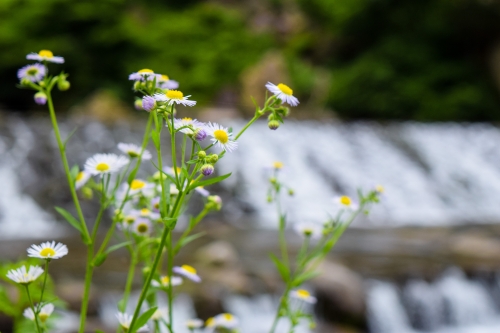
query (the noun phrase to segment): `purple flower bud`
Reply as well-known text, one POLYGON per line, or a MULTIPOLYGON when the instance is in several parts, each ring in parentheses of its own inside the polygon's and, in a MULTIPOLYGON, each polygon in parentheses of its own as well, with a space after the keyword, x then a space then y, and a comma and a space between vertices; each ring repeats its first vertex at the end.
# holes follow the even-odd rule
POLYGON ((202 141, 207 137, 207 133, 205 129, 201 128, 200 128, 195 131, 194 137, 196 141, 202 141))
POLYGON ((40 105, 45 105, 47 100, 47 98, 46 94, 42 92, 39 92, 35 94, 34 97, 35 102, 40 105))
POLYGON ((156 105, 156 103, 155 99, 151 96, 144 96, 142 100, 142 106, 144 110, 149 112, 153 110, 156 105))
POLYGON ((200 170, 201 172, 204 176, 208 176, 214 173, 214 167, 210 164, 204 164, 201 168, 200 170))

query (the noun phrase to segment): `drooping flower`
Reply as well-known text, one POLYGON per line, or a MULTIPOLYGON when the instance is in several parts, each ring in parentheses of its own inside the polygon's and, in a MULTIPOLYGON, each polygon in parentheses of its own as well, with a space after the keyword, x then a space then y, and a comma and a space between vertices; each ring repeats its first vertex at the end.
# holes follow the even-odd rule
POLYGON ((34 281, 43 273, 43 269, 39 266, 31 266, 27 270, 26 266, 22 266, 22 267, 8 271, 6 276, 10 279, 17 283, 27 285, 34 281))
POLYGON ((198 283, 201 282, 201 278, 197 275, 197 273, 196 269, 191 266, 187 265, 186 265, 179 266, 174 266, 173 269, 174 272, 187 278, 193 281, 198 283))
POLYGON ((313 239, 317 239, 321 237, 322 235, 323 228, 319 225, 315 223, 299 223, 294 226, 295 231, 300 235, 307 238, 313 239))
MULTIPOLYGON (((47 303, 41 308, 39 314, 38 312, 38 317, 42 323, 45 323, 46 321, 50 316, 54 310, 54 305, 51 303, 47 303)), ((34 321, 35 319, 35 315, 32 309, 33 308, 26 308, 23 313, 24 317, 28 318, 30 320, 34 321)))
POLYGON ((301 300, 307 303, 313 304, 317 302, 317 301, 316 297, 312 296, 309 291, 308 291, 304 289, 299 289, 295 290, 291 290, 290 293, 290 297, 301 300))
MULTIPOLYGON (((141 155, 142 147, 139 146, 131 143, 119 143, 117 146, 119 150, 126 154, 131 158, 137 158, 141 155)), ((142 160, 150 160, 152 157, 151 153, 147 150, 143 150, 145 151, 142 154, 142 160)))
POLYGON ((149 112, 153 110, 155 108, 156 104, 156 100, 151 96, 144 96, 142 100, 142 109, 149 112))
POLYGON ((335 204, 341 209, 354 210, 358 209, 358 204, 353 201, 349 196, 338 196, 333 199, 335 204))
POLYGON ((86 171, 93 175, 102 175, 110 173, 113 173, 118 171, 130 161, 123 156, 118 156, 115 154, 97 154, 85 161, 85 171, 86 171))
MULTIPOLYGON (((125 331, 128 331, 133 318, 133 316, 126 313, 118 312, 117 315, 116 315, 120 325, 125 331)), ((148 332, 150 328, 146 325, 145 325, 136 330, 134 329, 135 332, 148 332)))
POLYGON ((38 82, 42 80, 45 76, 46 74, 46 67, 41 64, 37 63, 25 66, 18 70, 17 75, 20 80, 26 79, 32 82, 38 82))
POLYGON ((86 184, 89 179, 90 179, 91 175, 90 173, 84 170, 78 173, 75 180, 75 188, 78 189, 79 189, 86 184))
POLYGON ((50 242, 45 242, 39 245, 32 244, 31 247, 27 249, 28 256, 33 257, 44 259, 58 259, 68 254, 68 250, 67 246, 61 243, 57 243, 57 245, 55 241, 50 242))
POLYGON ((182 92, 178 90, 169 90, 165 92, 167 93, 158 93, 154 95, 154 97, 156 101, 165 102, 169 105, 177 104, 181 104, 185 106, 194 106, 197 102, 187 99, 192 95, 184 96, 182 92))
POLYGON ((219 124, 215 123, 209 123, 207 126, 208 134, 212 137, 211 141, 219 147, 226 151, 231 152, 237 148, 237 142, 232 139, 234 133, 230 133, 228 129, 219 124))
POLYGON ((157 79, 161 76, 159 74, 155 74, 153 70, 147 69, 142 69, 137 72, 133 73, 129 75, 129 80, 138 81, 151 81, 155 79, 156 77, 157 79))
POLYGON ((167 287, 171 284, 173 286, 177 286, 182 284, 183 282, 182 278, 177 276, 172 276, 172 278, 170 280, 168 276, 163 276, 161 277, 160 277, 159 281, 154 280, 152 281, 152 285, 155 287, 167 287))
POLYGON ((49 50, 42 50, 38 53, 32 53, 28 54, 26 58, 29 60, 44 61, 46 61, 56 63, 64 63, 64 58, 59 56, 54 56, 52 52, 49 50))
POLYGON ((168 90, 176 89, 179 87, 179 83, 177 81, 173 80, 172 80, 166 75, 161 75, 157 80, 157 87, 161 89, 170 89, 168 90))
POLYGON ((299 102, 297 98, 293 96, 293 90, 289 87, 282 83, 278 83, 280 84, 276 85, 270 82, 269 82, 264 86, 271 92, 279 99, 282 101, 282 104, 285 103, 289 104, 291 106, 296 106, 300 103, 299 102))

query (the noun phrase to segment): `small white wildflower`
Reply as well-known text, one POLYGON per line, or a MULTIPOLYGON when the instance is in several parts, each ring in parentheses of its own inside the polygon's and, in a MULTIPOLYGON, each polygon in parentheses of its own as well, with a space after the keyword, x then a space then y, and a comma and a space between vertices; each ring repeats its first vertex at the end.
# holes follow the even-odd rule
POLYGON ((57 245, 55 241, 50 242, 45 242, 39 245, 32 244, 31 247, 27 249, 28 256, 33 257, 44 259, 58 259, 68 254, 68 250, 67 246, 61 243, 57 243, 57 245))
POLYGON ((313 304, 317 302, 317 299, 313 296, 311 295, 309 291, 303 289, 299 289, 297 290, 291 290, 290 293, 290 297, 301 300, 307 303, 313 304))
MULTIPOLYGON (((117 147, 121 151, 126 154, 131 158, 138 158, 141 154, 142 149, 141 147, 131 143, 119 143, 117 147)), ((147 150, 143 150, 145 151, 142 154, 142 160, 150 160, 152 157, 151 153, 147 150)))
POLYGON ((123 156, 118 156, 115 154, 97 154, 89 158, 85 163, 85 171, 86 171, 93 175, 102 175, 119 171, 122 167, 129 163, 129 160, 123 156))
POLYGON ((299 102, 297 98, 293 96, 293 90, 285 84, 281 83, 277 85, 274 84, 270 82, 269 82, 264 86, 271 92, 279 99, 283 102, 281 104, 286 103, 292 106, 296 106, 300 103, 299 102))
POLYGON ((219 124, 215 123, 209 123, 207 126, 208 134, 212 137, 211 141, 224 150, 230 152, 236 149, 238 144, 232 138, 234 133, 230 133, 228 129, 219 124))
POLYGON ((157 80, 162 76, 158 74, 155 74, 153 70, 147 69, 143 69, 129 75, 129 80, 138 81, 152 81, 156 78, 157 80))
POLYGON ((88 172, 84 170, 78 173, 75 180, 75 188, 78 189, 79 189, 85 185, 92 175, 88 172))
POLYGON ((192 95, 184 96, 182 92, 178 90, 169 90, 165 92, 167 93, 158 93, 153 96, 156 100, 156 101, 165 102, 169 105, 177 104, 181 104, 185 106, 192 106, 196 105, 196 101, 194 101, 187 99, 192 95))
MULTIPOLYGON (((46 303, 40 310, 38 317, 42 323, 45 323, 46 321, 50 316, 54 310, 54 305, 51 303, 46 303)), ((35 316, 33 311, 32 308, 26 308, 23 313, 24 317, 28 318, 28 319, 33 321, 35 320, 35 316)))
POLYGON ((200 319, 188 319, 185 324, 187 328, 191 330, 203 327, 204 321, 200 319))
POLYGON ((183 282, 182 277, 172 276, 171 281, 168 276, 162 276, 159 281, 154 280, 152 281, 152 285, 155 287, 167 287, 170 285, 170 281, 172 286, 177 286, 182 284, 183 282))
POLYGON ((158 88, 163 89, 170 89, 168 90, 176 89, 179 87, 179 83, 177 81, 173 80, 172 80, 166 75, 160 75, 156 82, 158 88))
MULTIPOLYGON (((120 326, 127 332, 129 328, 133 318, 134 317, 126 313, 118 312, 116 316, 117 316, 120 326)), ((148 332, 150 328, 146 325, 145 325, 136 330, 134 327, 135 332, 148 332)))
POLYGON ((132 226, 132 231, 137 234, 143 236, 148 236, 152 229, 152 226, 150 220, 146 218, 137 218, 132 226))
POLYGON ((36 280, 44 271, 40 266, 31 266, 27 270, 26 266, 22 266, 22 267, 8 271, 6 276, 10 279, 17 283, 26 285, 36 280))
POLYGON ((191 266, 187 265, 182 265, 181 267, 177 266, 173 267, 173 271, 178 274, 183 276, 193 281, 198 283, 201 282, 201 278, 197 275, 197 273, 196 269, 191 266))
POLYGON ((338 196, 333 199, 335 204, 342 209, 353 210, 359 209, 358 208, 358 204, 353 201, 349 196, 338 196))
POLYGON ((38 53, 32 53, 28 54, 26 58, 29 60, 46 61, 56 63, 64 63, 64 58, 59 56, 54 56, 52 52, 49 50, 42 50, 38 53))
POLYGON ((315 223, 297 223, 299 224, 295 224, 294 229, 298 234, 304 237, 312 239, 317 239, 321 237, 322 235, 323 228, 319 225, 315 223))

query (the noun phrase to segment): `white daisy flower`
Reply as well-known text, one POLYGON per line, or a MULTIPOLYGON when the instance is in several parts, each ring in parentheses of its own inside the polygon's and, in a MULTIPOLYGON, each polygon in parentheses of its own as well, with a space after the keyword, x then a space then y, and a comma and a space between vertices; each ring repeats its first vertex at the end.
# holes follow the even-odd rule
POLYGON ((277 170, 281 170, 284 166, 284 164, 283 163, 279 161, 274 161, 272 165, 273 169, 277 170))
POLYGON ((67 246, 61 243, 57 243, 54 241, 50 242, 45 242, 39 245, 31 245, 31 247, 27 249, 28 256, 33 257, 44 259, 58 259, 68 254, 68 250, 67 246))
POLYGON ((178 90, 169 90, 165 92, 167 93, 158 93, 153 96, 157 101, 163 102, 167 102, 168 105, 179 104, 181 104, 185 106, 194 106, 197 102, 187 99, 192 95, 184 96, 182 92, 178 90))
POLYGON ((239 320, 233 315, 229 313, 223 313, 214 317, 214 319, 216 327, 226 328, 228 329, 232 329, 236 328, 239 324, 239 320))
MULTIPOLYGON (((136 158, 140 156, 141 154, 142 147, 139 146, 131 143, 127 144, 128 143, 119 143, 117 147, 121 151, 126 154, 131 158, 136 158)), ((142 160, 150 160, 152 157, 151 153, 147 150, 143 150, 145 151, 142 154, 142 160)))
POLYGON ((132 214, 132 212, 125 214, 125 215, 122 222, 123 226, 127 229, 131 227, 136 221, 139 216, 136 214, 132 214))
POLYGON ((317 239, 321 238, 323 231, 323 227, 315 223, 297 223, 299 224, 295 224, 294 229, 298 234, 304 237, 312 239, 317 239))
POLYGON ((17 75, 20 80, 27 79, 32 82, 36 82, 40 81, 45 77, 46 73, 46 67, 41 64, 37 63, 25 66, 18 70, 17 75))
POLYGON ((138 217, 147 218, 148 218, 155 221, 159 219, 160 218, 160 214, 152 211, 147 208, 143 208, 139 210, 133 210, 130 214, 130 215, 134 215, 138 217))
POLYGON ((153 70, 147 69, 142 69, 137 72, 133 73, 129 75, 129 80, 138 81, 153 81, 156 77, 157 81, 160 76, 159 74, 155 74, 153 70))
POLYGON ((374 188, 377 193, 382 194, 385 192, 385 188, 381 185, 376 185, 374 188))
POLYGON ((201 278, 197 275, 197 273, 196 269, 191 266, 187 265, 186 265, 179 266, 174 266, 173 269, 174 272, 187 278, 193 281, 198 283, 201 282, 201 278))
POLYGON ((307 303, 313 304, 317 302, 317 301, 316 297, 312 296, 309 291, 303 289, 299 289, 297 290, 291 290, 290 293, 290 297, 301 300, 307 303))
POLYGON ((199 186, 195 188, 195 191, 199 193, 201 195, 205 197, 208 197, 210 194, 211 193, 202 186, 199 186))
POLYGON ((64 58, 59 56, 54 56, 52 52, 49 50, 41 50, 38 54, 36 53, 32 53, 28 54, 26 58, 29 60, 44 61, 46 61, 56 63, 64 63, 64 58))
POLYGON ((157 78, 157 82, 156 83, 158 88, 163 89, 170 89, 168 90, 176 89, 179 87, 179 83, 177 81, 173 80, 172 80, 166 75, 162 75, 157 78))
POLYGON ((137 218, 132 226, 132 231, 138 235, 142 236, 146 236, 151 232, 152 228, 152 226, 150 220, 146 218, 137 218))
MULTIPOLYGON (((120 325, 125 331, 128 331, 133 318, 133 316, 126 313, 118 312, 117 315, 116 315, 120 325)), ((146 325, 145 325, 140 328, 136 330, 134 329, 135 332, 148 332, 150 328, 146 325)))
POLYGON ((150 319, 156 321, 158 321, 168 316, 168 309, 166 308, 158 308, 153 314, 150 319))
POLYGON ((353 201, 349 196, 338 196, 333 199, 334 203, 340 208, 342 209, 353 210, 357 210, 358 208, 358 204, 353 201))
POLYGON ((293 90, 285 84, 281 83, 277 85, 274 84, 270 82, 269 82, 264 86, 271 92, 279 99, 283 102, 281 103, 287 103, 292 106, 296 106, 300 103, 299 102, 297 98, 293 96, 293 90))
POLYGON ((186 327, 191 330, 199 328, 203 327, 204 321, 200 319, 190 319, 185 322, 186 327))
MULTIPOLYGON (((54 305, 51 303, 46 303, 40 310, 38 317, 42 323, 45 323, 46 321, 50 316, 54 310, 54 305)), ((33 321, 35 320, 35 316, 33 311, 32 308, 26 308, 23 313, 24 317, 28 318, 28 319, 33 321)))
POLYGON ((86 171, 93 175, 102 175, 116 172, 128 163, 129 163, 129 159, 128 159, 123 156, 118 156, 115 154, 97 154, 85 161, 85 171, 86 171))
POLYGON ((27 270, 26 266, 22 266, 22 267, 8 271, 6 276, 10 279, 17 283, 22 284, 29 284, 37 279, 44 271, 40 266, 31 266, 27 270))
POLYGON ((79 189, 85 185, 89 179, 90 179, 91 175, 90 173, 84 170, 78 173, 75 180, 75 188, 78 189, 79 189))
POLYGON ((231 152, 237 148, 237 142, 232 139, 233 133, 229 133, 228 129, 219 124, 215 123, 209 123, 207 126, 208 134, 212 137, 211 141, 218 146, 226 151, 231 152))
POLYGON ((129 195, 134 195, 140 193, 141 193, 146 196, 150 196, 153 195, 155 185, 152 183, 150 183, 140 179, 135 179, 130 183, 130 188, 129 195))
POLYGON ((172 286, 177 286, 182 284, 183 282, 182 278, 181 277, 173 276, 172 277, 171 281, 168 276, 162 276, 159 281, 154 280, 152 281, 152 285, 155 287, 168 287, 170 284, 170 280, 172 286))

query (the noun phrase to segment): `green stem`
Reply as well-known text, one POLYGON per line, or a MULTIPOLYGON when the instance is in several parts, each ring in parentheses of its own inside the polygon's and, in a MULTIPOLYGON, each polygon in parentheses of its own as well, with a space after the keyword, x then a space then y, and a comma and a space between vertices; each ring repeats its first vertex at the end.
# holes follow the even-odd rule
POLYGON ((77 213, 79 219, 81 224, 83 234, 86 241, 90 241, 90 237, 79 201, 76 191, 73 178, 72 178, 67 158, 65 149, 65 145, 62 141, 55 113, 50 91, 46 91, 48 107, 52 124, 59 149, 61 158, 71 194, 77 213))
POLYGON ((135 270, 137 262, 137 256, 136 252, 133 251, 132 253, 130 266, 129 269, 126 284, 124 293, 122 306, 120 309, 121 312, 125 312, 126 306, 127 305, 130 294, 133 281, 134 280, 135 270))
POLYGON ((31 298, 29 291, 29 286, 27 285, 25 285, 27 293, 28 298, 30 303, 31 308, 34 314, 35 319, 35 323, 37 330, 37 332, 41 333, 41 332, 38 321, 38 311, 35 311, 34 305, 31 298))
POLYGON ((44 292, 46 285, 47 278, 48 274, 48 266, 50 259, 46 259, 45 262, 44 278, 41 293, 39 304, 39 309, 37 310, 41 310, 43 298, 44 292))
MULTIPOLYGON (((171 134, 171 147, 172 163, 174 170, 176 182, 179 183, 177 166, 176 155, 175 133, 174 118, 174 106, 172 103, 171 118, 170 130, 171 134)), ((168 124, 168 120, 167 118, 167 122, 168 124)))
POLYGON ((256 112, 256 113, 252 119, 244 126, 236 136, 234 139, 235 140, 236 140, 253 124, 259 117, 260 119, 261 114, 258 112, 256 112))
POLYGON ((190 233, 202 219, 206 216, 209 211, 206 207, 199 213, 199 214, 189 225, 183 233, 177 242, 176 246, 174 248, 174 255, 178 253, 181 248, 181 246, 183 239, 189 235, 190 233))

